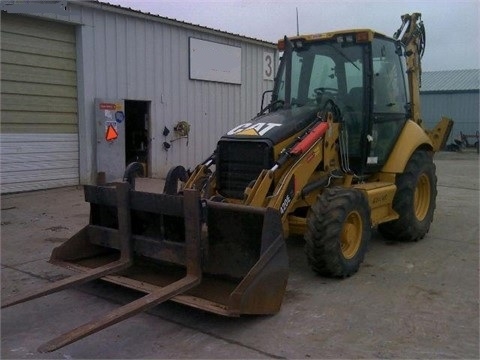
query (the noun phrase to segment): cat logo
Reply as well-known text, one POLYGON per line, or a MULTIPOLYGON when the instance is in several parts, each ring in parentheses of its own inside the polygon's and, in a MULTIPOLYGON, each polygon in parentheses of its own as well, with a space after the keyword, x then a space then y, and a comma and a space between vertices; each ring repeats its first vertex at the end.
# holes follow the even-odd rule
POLYGON ((255 136, 262 136, 268 132, 273 128, 281 126, 281 124, 275 123, 266 123, 260 122, 255 124, 249 123, 242 124, 227 132, 227 135, 234 135, 255 136))

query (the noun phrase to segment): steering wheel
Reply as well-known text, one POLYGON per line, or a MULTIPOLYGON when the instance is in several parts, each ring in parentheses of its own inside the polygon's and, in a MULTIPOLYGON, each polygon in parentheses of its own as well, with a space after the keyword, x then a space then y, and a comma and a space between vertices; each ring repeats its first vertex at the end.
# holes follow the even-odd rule
POLYGON ((315 94, 316 99, 314 100, 319 104, 320 104, 327 101, 327 99, 333 98, 337 98, 338 93, 338 89, 327 87, 318 87, 313 90, 315 94))
POLYGON ((327 87, 318 87, 313 90, 314 92, 317 96, 327 94, 325 93, 332 94, 336 94, 338 93, 338 89, 327 87))

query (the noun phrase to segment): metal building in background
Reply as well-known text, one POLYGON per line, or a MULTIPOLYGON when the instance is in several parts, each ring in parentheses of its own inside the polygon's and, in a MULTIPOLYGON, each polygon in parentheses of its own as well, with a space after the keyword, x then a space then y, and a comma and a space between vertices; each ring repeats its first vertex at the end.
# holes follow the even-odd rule
POLYGON ((460 133, 474 135, 479 130, 480 114, 479 106, 480 98, 480 70, 460 70, 440 71, 422 72, 422 78, 421 97, 422 117, 428 128, 432 128, 443 115, 452 118, 455 122, 448 143, 454 139, 460 137, 460 133))
POLYGON ((262 92, 272 89, 278 57, 275 44, 96 1, 51 1, 28 7, 19 2, 2 2, 1 25, 1 125, 0 144, 1 158, 0 177, 2 193, 49 188, 59 186, 95 183, 101 174, 107 182, 121 177, 126 164, 135 160, 143 163, 149 177, 163 177, 172 165, 194 166, 210 155, 221 135, 237 125, 248 121, 260 110, 262 92))

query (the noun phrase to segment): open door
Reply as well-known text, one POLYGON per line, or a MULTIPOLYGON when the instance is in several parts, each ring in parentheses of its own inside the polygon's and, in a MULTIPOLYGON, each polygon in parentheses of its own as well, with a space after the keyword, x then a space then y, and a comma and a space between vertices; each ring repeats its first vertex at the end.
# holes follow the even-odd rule
POLYGON ((149 165, 150 132, 150 101, 132 100, 125 100, 125 113, 126 117, 125 128, 125 150, 126 166, 132 162, 138 162, 142 164, 144 169, 144 176, 148 176, 149 172, 149 165))
POLYGON ((97 142, 96 146, 97 164, 97 182, 101 183, 121 180, 125 169, 125 109, 124 101, 117 99, 101 99, 97 98, 95 101, 95 117, 97 132, 97 142))

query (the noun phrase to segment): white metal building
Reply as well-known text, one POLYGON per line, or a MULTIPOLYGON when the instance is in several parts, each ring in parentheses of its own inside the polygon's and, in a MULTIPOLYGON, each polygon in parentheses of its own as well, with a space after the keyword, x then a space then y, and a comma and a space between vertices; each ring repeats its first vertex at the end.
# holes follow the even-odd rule
POLYGON ((210 155, 219 137, 233 127, 250 119, 259 111, 262 92, 271 89, 278 55, 274 44, 99 2, 56 1, 48 3, 49 9, 24 7, 11 2, 2 2, 1 25, 1 130, 0 139, 1 161, 1 192, 5 193, 95 182, 99 173, 105 173, 107 181, 120 178, 127 163, 133 160, 144 162, 150 177, 163 177, 172 165, 193 166, 210 155), (182 137, 186 132, 174 132, 175 125, 188 123, 190 129, 188 137, 182 137))

